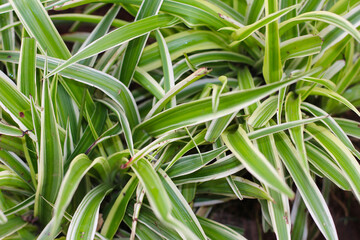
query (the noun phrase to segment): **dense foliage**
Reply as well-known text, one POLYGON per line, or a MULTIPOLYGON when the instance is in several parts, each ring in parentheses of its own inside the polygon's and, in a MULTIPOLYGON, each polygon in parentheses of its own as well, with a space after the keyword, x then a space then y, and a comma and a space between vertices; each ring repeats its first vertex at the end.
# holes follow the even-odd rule
POLYGON ((360 154, 348 137, 360 138, 359 122, 334 116, 349 110, 360 116, 356 107, 360 106, 360 66, 359 49, 360 1, 356 0, 282 0, 75 0, 0 0, 1 49, 0 54, 0 238, 11 239, 95 239, 244 239, 242 230, 221 224, 208 218, 214 205, 236 199, 250 198, 261 203, 263 231, 273 231, 278 239, 306 239, 308 235, 307 218, 311 217, 324 237, 337 240, 338 235, 328 207, 329 191, 332 186, 351 192, 360 202, 360 154), (60 36, 58 29, 70 22, 70 29, 60 36), (82 26, 96 26, 89 32, 82 31, 82 26), (107 11, 102 16, 94 14, 100 9, 107 11))

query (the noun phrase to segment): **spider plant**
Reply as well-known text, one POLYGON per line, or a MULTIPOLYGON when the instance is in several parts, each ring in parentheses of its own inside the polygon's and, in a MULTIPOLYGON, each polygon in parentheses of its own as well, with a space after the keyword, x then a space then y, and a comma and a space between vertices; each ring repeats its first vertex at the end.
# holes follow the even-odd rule
POLYGON ((278 239, 304 239, 313 237, 308 230, 307 221, 311 217, 325 239, 338 239, 336 228, 328 207, 330 187, 335 186, 354 195, 360 202, 360 154, 348 136, 360 139, 359 122, 339 117, 341 113, 350 110, 360 117, 359 78, 360 67, 359 48, 360 2, 356 0, 321 1, 226 0, 0 0, 1 62, 0 85, 0 238, 11 239, 172 239, 244 239, 242 230, 213 221, 208 217, 214 205, 234 200, 253 199, 261 204, 264 231, 272 230, 278 239), (61 36, 56 27, 70 23, 69 31, 61 36), (95 26, 89 33, 79 30, 81 25, 95 26), (107 10, 103 16, 94 14, 99 8, 107 10), (123 18, 124 14, 131 15, 134 19, 123 18))

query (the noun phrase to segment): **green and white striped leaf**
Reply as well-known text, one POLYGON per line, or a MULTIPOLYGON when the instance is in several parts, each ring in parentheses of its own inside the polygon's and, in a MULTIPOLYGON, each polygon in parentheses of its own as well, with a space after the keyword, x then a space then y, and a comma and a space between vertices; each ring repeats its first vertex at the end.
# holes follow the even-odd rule
POLYGON ((172 215, 178 220, 184 224, 193 233, 200 239, 207 239, 203 229, 202 229, 200 224, 192 210, 183 196, 176 186, 171 180, 165 172, 159 169, 158 174, 163 185, 169 197, 173 207, 172 211, 172 215))
POLYGON ((224 225, 206 218, 201 217, 197 217, 208 238, 212 240, 220 239, 239 240, 244 240, 247 239, 232 229, 224 225))
POLYGON ((293 197, 294 193, 278 175, 275 169, 258 149, 252 144, 245 131, 239 126, 237 130, 232 132, 227 131, 222 134, 222 138, 226 145, 246 168, 252 174, 261 181, 265 183, 274 189, 285 194, 290 197, 293 197))
POLYGON ((104 198, 108 193, 112 189, 105 184, 101 184, 94 188, 89 192, 86 195, 78 207, 74 214, 69 227, 67 234, 67 238, 72 239, 94 239, 98 221, 99 217, 99 213, 100 205, 104 198))
MULTIPOLYGON (((123 85, 129 86, 136 68, 147 40, 149 36, 149 32, 144 35, 129 41, 129 42, 123 56, 120 73, 119 79, 125 84, 123 85)), ((139 10, 138 11, 134 21, 138 21, 147 17, 157 15, 164 0, 143 0, 139 10)), ((134 29, 131 30, 134 31, 134 29)))
POLYGON ((338 239, 336 230, 335 225, 331 216, 330 212, 324 199, 312 178, 309 173, 304 170, 300 162, 299 156, 296 154, 296 150, 285 133, 279 133, 275 135, 275 143, 280 156, 283 162, 291 176, 296 185, 307 208, 314 221, 324 236, 328 239, 338 239))
POLYGON ((128 41, 158 28, 171 26, 175 24, 177 20, 175 17, 168 15, 162 14, 164 15, 157 15, 145 18, 136 22, 128 24, 109 33, 93 42, 85 48, 74 55, 68 60, 59 66, 52 70, 49 75, 55 74, 63 70, 69 66, 81 60, 92 56, 102 52, 113 47, 115 47, 127 42, 128 41))
POLYGON ((276 83, 254 89, 239 91, 235 91, 221 95, 219 99, 219 106, 217 112, 213 114, 212 105, 212 101, 211 97, 180 105, 160 113, 138 125, 136 131, 143 130, 152 135, 159 135, 168 131, 204 122, 227 115, 246 107, 283 87, 295 82, 297 80, 287 80, 280 83, 276 83))
POLYGON ((63 157, 58 128, 56 122, 53 104, 50 96, 48 79, 45 79, 43 86, 42 95, 41 128, 41 137, 38 170, 38 184, 36 194, 35 212, 39 217, 40 221, 44 224, 48 223, 51 217, 48 213, 52 211, 52 207, 47 204, 43 198, 52 203, 54 203, 56 199, 63 177, 63 157))
POLYGON ((255 128, 258 128, 263 126, 276 114, 278 105, 278 100, 276 96, 273 96, 268 98, 263 102, 259 105, 249 118, 247 122, 247 124, 255 128))
POLYGON ((313 136, 315 140, 321 144, 324 148, 332 157, 345 174, 345 176, 351 186, 355 196, 357 197, 358 201, 360 201, 360 165, 352 154, 340 140, 333 135, 330 131, 323 127, 311 124, 306 127, 306 131, 313 136))

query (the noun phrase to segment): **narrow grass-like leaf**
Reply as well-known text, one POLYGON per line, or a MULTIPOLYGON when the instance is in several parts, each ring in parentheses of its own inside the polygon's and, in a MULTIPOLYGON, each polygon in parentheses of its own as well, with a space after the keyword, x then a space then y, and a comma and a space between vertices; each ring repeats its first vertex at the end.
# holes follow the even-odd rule
MULTIPOLYGON (((156 37, 158 44, 162 61, 163 70, 164 76, 164 88, 165 92, 167 92, 171 90, 171 88, 175 86, 174 72, 173 69, 170 53, 165 40, 163 36, 159 30, 157 30, 156 33, 156 37)), ((176 98, 171 99, 171 106, 175 106, 176 104, 176 98)))
POLYGON ((275 143, 280 156, 283 162, 293 179, 312 217, 320 230, 327 239, 338 239, 335 226, 331 216, 330 212, 324 199, 312 178, 309 173, 305 171, 300 163, 299 157, 296 153, 296 150, 285 133, 279 133, 275 135, 275 143))
POLYGON ((1 225, 5 224, 8 220, 6 216, 4 214, 2 210, 0 208, 0 225, 1 225))
MULTIPOLYGON (((291 92, 290 92, 287 97, 285 103, 285 114, 286 120, 287 122, 294 121, 298 121, 302 119, 302 113, 300 107, 301 101, 301 97, 299 96, 295 97, 293 93, 291 92)), ((304 125, 292 128, 289 130, 291 138, 295 145, 301 159, 301 162, 306 169, 309 169, 305 148, 304 135, 303 136, 304 128, 303 126, 304 125)))
MULTIPOLYGON (((141 54, 145 46, 147 40, 150 34, 148 33, 144 35, 130 41, 128 44, 124 54, 121 66, 120 75, 119 79, 127 86, 129 85, 131 81, 137 65, 141 56, 141 54)), ((135 22, 150 16, 157 15, 160 8, 162 4, 163 0, 143 0, 135 18, 135 22)), ((134 29, 131 30, 134 31, 134 29)))
POLYGON ((291 216, 293 224, 293 228, 292 230, 291 237, 294 239, 304 239, 308 237, 308 211, 306 210, 306 206, 299 193, 297 193, 292 209, 291 216))
POLYGON ((6 170, 2 171, 0 171, 0 189, 8 190, 12 191, 16 191, 26 193, 26 194, 33 193, 33 189, 21 178, 16 174, 10 171, 6 170))
MULTIPOLYGON (((190 56, 189 59, 193 65, 197 66, 196 67, 200 66, 204 64, 220 62, 225 61, 237 63, 244 63, 250 65, 251 65, 255 64, 253 60, 250 58, 244 55, 236 53, 223 51, 209 51, 207 52, 195 54, 190 56)), ((176 63, 174 66, 175 81, 176 81, 185 73, 189 70, 190 70, 189 66, 187 64, 186 59, 183 59, 176 63)))
POLYGON ((246 17, 245 21, 247 25, 255 23, 260 17, 264 9, 264 0, 254 0, 248 7, 246 13, 246 17))
POLYGON ((75 212, 70 224, 67 234, 67 238, 72 239, 94 239, 98 221, 99 217, 99 213, 100 205, 104 198, 111 189, 105 183, 94 188, 89 192, 87 194, 82 201, 75 212))
POLYGON ((181 235, 187 238, 198 239, 192 232, 188 230, 186 226, 173 217, 171 213, 172 209, 172 204, 160 179, 152 167, 149 162, 144 159, 140 159, 131 166, 134 171, 138 177, 146 192, 147 197, 153 209, 156 216, 164 223, 170 227, 174 229, 181 235))
POLYGON ((43 224, 49 223, 50 218, 49 212, 53 209, 41 198, 44 198, 52 203, 54 203, 63 178, 63 162, 62 147, 61 147, 58 129, 56 122, 53 105, 50 97, 48 80, 46 79, 43 85, 42 99, 41 126, 41 135, 40 152, 38 170, 38 183, 36 197, 35 211, 40 220, 43 224))
POLYGON ((36 43, 35 39, 31 38, 23 38, 22 41, 21 52, 18 71, 17 78, 17 83, 18 87, 23 94, 28 97, 31 95, 34 99, 37 99, 37 95, 36 72, 36 43))
POLYGON ((208 238, 213 240, 218 239, 240 240, 244 240, 247 239, 232 229, 224 225, 206 218, 201 217, 197 217, 208 238))
MULTIPOLYGON (((138 217, 138 222, 136 230, 136 234, 137 234, 139 238, 143 239, 142 237, 146 237, 145 239, 150 239, 148 240, 156 239, 160 237, 167 239, 171 239, 178 240, 182 239, 175 230, 169 228, 164 224, 155 216, 153 211, 151 210, 150 206, 143 204, 141 208, 141 213, 138 217), (147 230, 151 232, 151 234, 146 234, 138 229, 141 225, 146 226, 147 230), (155 234, 155 238, 153 237, 155 234)), ((127 214, 124 217, 124 221, 128 226, 130 221, 130 228, 133 220, 129 216, 133 216, 135 202, 131 201, 126 211, 127 214)))
MULTIPOLYGON (((269 193, 264 190, 261 186, 255 183, 243 178, 235 176, 231 176, 232 179, 236 186, 242 194, 243 198, 254 198, 271 200, 269 193)), ((212 194, 225 196, 229 196, 235 198, 236 197, 233 191, 226 180, 224 178, 217 180, 211 180, 203 183, 198 186, 197 191, 198 194, 212 194)))
POLYGON ((175 178, 173 179, 174 183, 178 185, 190 183, 206 182, 212 180, 223 178, 227 177, 240 171, 244 169, 244 167, 235 156, 231 155, 222 158, 218 160, 214 163, 204 167, 195 172, 175 178))
POLYGON ((113 238, 116 233, 124 217, 127 206, 138 184, 138 178, 134 175, 127 183, 123 189, 122 189, 112 207, 103 225, 101 232, 101 234, 108 238, 113 238))
POLYGON ((36 0, 10 0, 10 2, 20 20, 30 35, 31 37, 35 38, 38 43, 39 48, 43 54, 48 53, 49 56, 65 59, 69 58, 71 55, 62 39, 41 3, 40 1, 36 0))
POLYGON ((14 84, 4 73, 0 71, 0 82, 1 86, 0 91, 0 105, 3 110, 6 111, 19 126, 22 131, 26 131, 27 130, 32 129, 32 122, 30 106, 30 101, 18 90, 14 84))
POLYGON ((187 86, 204 76, 210 72, 208 69, 204 68, 200 68, 188 77, 180 82, 165 94, 163 98, 154 105, 145 118, 145 119, 149 119, 150 118, 154 115, 160 112, 165 106, 168 102, 170 102, 173 97, 183 89, 187 86))
POLYGON ((19 177, 23 179, 25 183, 27 183, 30 187, 34 189, 34 187, 32 184, 32 180, 29 167, 16 155, 13 153, 4 150, 0 150, 0 161, 3 163, 19 176, 19 177))
MULTIPOLYGON (((91 33, 83 43, 80 48, 79 50, 86 47, 88 45, 92 42, 105 35, 108 31, 111 25, 111 24, 118 13, 120 9, 120 5, 113 5, 112 7, 102 19, 100 22, 91 33)), ((94 57, 85 60, 81 62, 82 64, 86 65, 90 65, 96 58, 94 57)))
POLYGON ((203 99, 180 105, 160 113, 138 125, 136 131, 144 130, 152 135, 159 135, 168 131, 187 126, 207 121, 230 114, 243 108, 249 105, 276 91, 282 87, 286 86, 296 81, 297 80, 288 80, 278 83, 276 83, 259 88, 241 91, 236 91, 224 94, 220 97, 218 111, 213 114, 212 107, 212 98, 207 98, 203 99))
POLYGON ((110 99, 106 99, 104 100, 98 100, 102 103, 108 107, 117 114, 117 116, 121 124, 125 137, 128 146, 129 152, 130 150, 131 155, 134 155, 134 147, 130 125, 127 119, 124 111, 122 107, 120 106, 114 101, 110 99))
POLYGON ((354 137, 359 139, 360 137, 360 131, 359 127, 360 123, 356 121, 351 120, 343 118, 336 118, 334 119, 347 135, 354 137))
POLYGON ((137 68, 135 72, 133 77, 135 82, 136 82, 146 89, 151 93, 158 99, 160 99, 164 97, 165 93, 164 89, 161 86, 150 74, 146 72, 142 69, 141 68, 137 68))
POLYGON ((256 108, 256 109, 249 118, 247 122, 249 125, 255 128, 258 128, 263 126, 276 114, 278 105, 277 98, 276 96, 272 96, 267 99, 256 108))
POLYGON ((281 23, 279 27, 279 33, 280 35, 296 24, 306 21, 322 21, 326 23, 331 24, 342 29, 343 30, 347 32, 359 42, 360 42, 360 34, 358 30, 347 20, 333 13, 324 11, 316 11, 312 12, 304 13, 286 21, 281 23))
POLYGON ((248 37, 253 33, 259 29, 265 26, 270 23, 274 22, 282 16, 294 9, 297 8, 297 4, 293 6, 289 7, 279 11, 270 13, 267 17, 263 18, 262 19, 255 22, 250 25, 241 28, 234 33, 233 38, 234 38, 236 42, 231 44, 242 41, 248 37))
POLYGON ((235 195, 236 195, 239 200, 243 200, 243 196, 242 196, 241 192, 235 183, 231 176, 227 176, 229 177, 226 177, 226 179, 229 185, 233 191, 235 195))
POLYGON ((319 53, 321 49, 322 43, 322 39, 318 36, 309 35, 306 35, 290 39, 281 43, 280 46, 280 51, 282 63, 289 59, 310 56, 319 53))
POLYGON ((49 75, 55 74, 66 68, 76 62, 81 60, 92 56, 102 52, 106 50, 120 45, 130 40, 147 33, 158 28, 163 27, 170 26, 176 23, 176 18, 172 16, 163 14, 149 17, 126 25, 109 33, 95 41, 89 45, 85 48, 74 55, 68 60, 59 66, 54 69, 49 75))
POLYGON ((55 236, 54 235, 56 230, 59 226, 62 218, 64 214, 67 207, 72 199, 73 196, 80 183, 81 180, 84 176, 94 165, 99 164, 100 158, 96 158, 92 163, 86 155, 81 154, 74 159, 71 163, 63 180, 60 188, 58 196, 55 203, 53 217, 52 221, 50 223, 52 227, 51 228, 55 231, 51 232, 51 236, 55 236))
POLYGON ((201 158, 199 154, 194 154, 185 156, 179 159, 167 172, 168 175, 172 177, 176 177, 184 175, 189 174, 198 170, 203 166, 207 164, 222 153, 227 149, 224 145, 223 147, 218 148, 208 152, 202 153, 201 154, 201 158))
MULTIPOLYGON (((91 86, 95 86, 107 94, 115 101, 124 108, 129 122, 133 128, 139 121, 139 114, 133 97, 128 88, 121 83, 113 77, 107 74, 92 68, 86 67, 81 65, 75 64, 62 71, 60 74, 66 77, 71 78, 79 82, 84 83, 91 86)), ((19 53, 15 52, 0 52, 0 59, 2 60, 7 59, 15 62, 19 62, 19 53), (12 56, 9 59, 8 56, 12 56)), ((54 58, 49 57, 47 60, 49 71, 54 69, 60 64, 64 63, 64 61, 54 58)), ((38 55, 37 58, 37 64, 36 62, 38 68, 43 68, 45 61, 45 57, 38 55)), ((21 104, 26 106, 26 102, 20 98, 19 94, 8 88, 8 92, 4 92, 4 95, 9 94, 9 91, 16 96, 21 104)), ((83 90, 80 89, 81 93, 81 97, 83 94, 83 90)), ((2 97, 3 92, 0 92, 0 97, 2 97)), ((0 81, 2 76, 0 71, 0 81)), ((81 100, 78 103, 79 106, 81 104, 81 100)), ((0 98, 0 102, 4 101, 0 98)), ((31 130, 31 127, 27 128, 31 130)), ((25 118, 27 117, 25 114, 25 118)))
POLYGON ((308 158, 311 163, 315 167, 328 178, 334 183, 341 188, 345 190, 351 190, 351 187, 346 179, 343 175, 344 175, 341 169, 331 160, 327 154, 323 152, 320 148, 312 144, 308 143, 306 145, 306 149, 308 153, 308 158))
POLYGON ((305 92, 310 89, 311 91, 309 94, 312 95, 318 95, 323 96, 334 99, 335 100, 345 105, 350 109, 355 112, 359 117, 360 115, 360 113, 349 101, 339 94, 331 90, 326 89, 317 87, 315 87, 311 89, 309 88, 311 87, 306 87, 299 89, 297 92, 300 94, 305 92))
POLYGON ((22 220, 21 217, 13 217, 15 218, 8 219, 7 223, 1 225, 0 232, 0 238, 3 239, 17 232, 28 224, 28 223, 22 220))
POLYGON ((24 134, 21 130, 16 127, 6 124, 0 122, 0 134, 9 136, 18 137, 22 137, 24 134))
POLYGON ((333 135, 330 131, 323 127, 311 124, 306 127, 306 131, 314 137, 316 141, 318 141, 334 159, 342 170, 344 171, 346 178, 351 186, 355 196, 357 197, 358 201, 360 201, 360 165, 351 153, 341 141, 333 135))
POLYGON ((4 213, 6 216, 10 216, 19 212, 33 205, 34 205, 35 201, 35 194, 34 194, 23 201, 14 206, 10 208, 5 211, 4 212, 4 213))
POLYGON ((326 116, 315 117, 315 118, 304 119, 296 121, 288 122, 280 124, 270 126, 253 131, 249 133, 248 132, 248 137, 252 140, 266 136, 272 134, 282 131, 305 124, 311 123, 324 119, 328 117, 328 115, 324 115, 326 116))
POLYGON ((225 130, 234 118, 236 116, 237 112, 236 112, 226 116, 218 118, 219 119, 212 120, 207 130, 206 134, 204 138, 207 142, 215 142, 225 130))
MULTIPOLYGON (((285 195, 281 193, 279 193, 265 185, 265 188, 269 193, 273 200, 274 201, 267 201, 267 205, 271 224, 278 239, 291 239, 290 236, 291 227, 290 216, 289 198, 285 195)), ((259 149, 270 162, 276 169, 280 177, 285 180, 283 166, 279 158, 278 154, 273 136, 267 136, 267 137, 260 139, 256 141, 259 149)))
MULTIPOLYGON (((15 32, 13 28, 8 28, 1 31, 2 49, 5 50, 15 50, 15 32)), ((10 24, 11 25, 12 25, 14 21, 13 12, 8 12, 0 15, 0 27, 3 28, 10 24)), ((5 63, 8 74, 11 78, 16 79, 15 64, 5 63)), ((0 4, 2 4, 8 1, 5 0, 0 0, 0 4)))
POLYGON ((239 126, 237 130, 233 132, 225 132, 222 134, 222 138, 225 143, 228 147, 246 168, 250 172, 257 178, 271 187, 285 194, 290 197, 293 197, 294 194, 290 188, 286 184, 283 180, 281 180, 273 166, 269 163, 267 159, 254 147, 250 140, 247 136, 246 132, 239 126))
POLYGON ((159 170, 158 174, 163 185, 169 197, 173 207, 172 211, 172 215, 178 220, 184 224, 193 233, 200 239, 206 239, 206 236, 197 219, 195 215, 185 199, 181 193, 165 172, 161 170, 159 170))
MULTIPOLYGON (((265 52, 263 66, 263 74, 264 78, 267 83, 277 82, 281 80, 283 71, 280 52, 280 37, 278 31, 278 21, 274 21, 266 25, 265 40, 265 52)), ((270 14, 275 14, 278 10, 278 0, 265 0, 265 14, 268 18, 270 14)))

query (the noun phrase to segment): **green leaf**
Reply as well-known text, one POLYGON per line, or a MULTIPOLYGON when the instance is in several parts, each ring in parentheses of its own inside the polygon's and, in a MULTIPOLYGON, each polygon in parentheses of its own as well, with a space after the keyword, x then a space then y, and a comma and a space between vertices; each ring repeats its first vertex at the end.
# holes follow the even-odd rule
POLYGON ((50 56, 55 57, 62 59, 68 59, 71 55, 62 39, 41 3, 40 1, 36 0, 10 0, 10 2, 20 20, 31 37, 35 38, 42 53, 50 56))
POLYGON ((201 228, 200 224, 192 210, 183 196, 176 186, 165 172, 159 169, 158 174, 163 185, 169 197, 173 207, 172 211, 172 215, 181 222, 193 233, 200 239, 207 239, 203 229, 201 228))
MULTIPOLYGON (((291 224, 290 213, 289 199, 286 195, 277 192, 265 185, 265 189, 269 192, 269 194, 274 201, 267 201, 270 222, 278 239, 290 239, 291 224)), ((270 162, 277 171, 279 175, 282 179, 285 179, 283 166, 279 158, 275 143, 273 136, 267 136, 267 137, 259 139, 256 142, 259 149, 270 162)))
POLYGON ((98 221, 99 217, 99 213, 100 205, 104 198, 111 190, 111 188, 105 184, 101 184, 94 188, 89 192, 86 195, 80 204, 75 212, 70 224, 67 234, 67 238, 72 239, 94 239, 98 221))
POLYGON ((22 220, 21 217, 13 217, 15 218, 8 219, 7 223, 1 225, 0 232, 0 238, 3 239, 17 232, 21 229, 25 227, 28 223, 22 220))
POLYGON ((34 194, 23 201, 14 206, 10 208, 5 211, 4 210, 4 214, 7 216, 10 216, 19 212, 29 207, 34 205, 35 201, 35 194, 34 194))
POLYGON ((360 165, 351 153, 341 141, 336 137, 330 131, 323 127, 311 124, 306 127, 306 131, 313 136, 315 140, 321 144, 324 148, 332 157, 336 161, 338 165, 343 171, 344 175, 351 186, 355 196, 360 202, 360 165))
MULTIPOLYGON (((156 37, 160 52, 160 54, 162 62, 164 77, 164 88, 165 92, 169 92, 175 85, 174 73, 170 54, 168 47, 165 40, 163 36, 159 30, 158 30, 154 33, 156 33, 156 37)), ((172 107, 176 105, 176 98, 171 99, 171 105, 172 107)))
POLYGON ((256 178, 270 186, 270 187, 279 191, 285 194, 290 197, 294 196, 293 192, 279 176, 274 168, 262 154, 256 149, 247 136, 246 132, 239 126, 237 130, 233 132, 226 131, 222 134, 222 138, 226 145, 246 168, 249 172, 253 174, 256 178))
POLYGON ((194 154, 185 156, 176 161, 167 171, 167 174, 172 178, 180 176, 189 174, 198 170, 207 164, 222 153, 227 149, 226 146, 224 146, 217 149, 207 152, 199 154, 194 154))
POLYGON ((316 224, 324 236, 328 239, 338 239, 335 226, 331 216, 330 212, 324 199, 315 183, 309 173, 305 171, 300 162, 299 156, 295 153, 297 152, 295 148, 291 143, 290 140, 285 133, 279 133, 275 135, 275 143, 280 156, 283 162, 291 176, 297 187, 305 204, 313 219, 316 224))
MULTIPOLYGON (((300 108, 301 100, 301 96, 299 96, 295 97, 293 93, 294 92, 290 92, 287 97, 285 103, 285 113, 286 121, 288 122, 293 121, 297 121, 302 119, 302 113, 300 108)), ((304 130, 304 126, 299 126, 297 127, 291 128, 289 131, 291 138, 295 145, 301 159, 301 162, 305 168, 305 169, 309 169, 305 147, 304 134, 303 135, 304 130)))
MULTIPOLYGON (((272 200, 272 199, 268 192, 264 190, 261 186, 253 182, 243 178, 235 176, 231 176, 232 179, 236 186, 239 190, 244 198, 250 198, 263 199, 272 200)), ((197 194, 212 194, 233 197, 235 200, 237 197, 233 191, 226 180, 223 178, 221 179, 208 181, 201 184, 197 187, 197 194)))
POLYGON ((108 238, 113 238, 117 231, 124 217, 125 213, 126 210, 130 200, 134 193, 136 188, 138 185, 138 178, 135 176, 133 176, 122 189, 113 205, 112 206, 108 215, 103 225, 101 232, 101 234, 108 238))
MULTIPOLYGON (((283 68, 281 60, 280 49, 280 38, 278 30, 279 29, 277 20, 266 25, 265 40, 265 52, 263 66, 263 74, 264 78, 267 83, 277 82, 281 80, 283 71, 283 68)), ((275 14, 278 10, 278 0, 265 0, 265 14, 268 18, 270 14, 275 14)))
MULTIPOLYGON (((121 66, 120 75, 119 79, 125 84, 123 85, 129 86, 136 68, 147 40, 150 34, 148 33, 144 35, 130 41, 127 45, 123 58, 121 66)), ((163 0, 143 0, 135 18, 135 22, 148 17, 152 16, 157 15, 159 11, 162 4, 163 0)), ((132 32, 135 30, 131 28, 132 32)))
POLYGON ((299 5, 295 5, 276 12, 274 12, 270 14, 264 18, 255 22, 250 25, 241 28, 234 33, 233 38, 234 38, 236 42, 231 43, 235 44, 246 39, 248 37, 253 33, 259 29, 275 21, 292 10, 297 8, 298 6, 299 5))
POLYGON ((202 182, 205 182, 216 179, 224 178, 236 173, 245 168, 234 155, 229 155, 218 160, 214 163, 204 167, 192 173, 185 175, 183 175, 173 179, 174 183, 178 185, 182 184, 202 182))
POLYGON ((58 128, 56 122, 54 110, 51 98, 50 97, 48 79, 45 79, 43 86, 42 95, 41 128, 41 137, 38 170, 38 183, 36 195, 35 212, 39 217, 40 221, 44 224, 48 223, 50 219, 49 213, 53 209, 42 199, 44 198, 51 203, 55 202, 63 177, 63 158, 62 149, 59 136, 58 128))
POLYGON ((104 105, 108 107, 114 112, 115 112, 121 124, 129 150, 131 155, 134 155, 134 147, 130 125, 127 119, 124 111, 123 108, 114 101, 110 99, 103 99, 105 100, 100 100, 98 101, 104 104, 104 105))
POLYGON ((318 147, 312 144, 308 143, 307 142, 306 147, 308 158, 312 165, 328 178, 334 183, 341 188, 345 190, 351 190, 351 187, 345 177, 342 171, 330 158, 326 153, 318 147))
POLYGON ((357 138, 360 138, 360 131, 359 127, 360 123, 356 121, 351 120, 343 118, 334 118, 334 119, 336 122, 347 135, 357 138))
POLYGON ((242 240, 247 239, 232 229, 224 225, 206 218, 200 217, 199 216, 197 217, 208 238, 213 240, 218 239, 223 239, 242 240))
MULTIPOLYGON (((75 64, 62 71, 63 72, 59 73, 65 77, 73 79, 79 82, 84 83, 91 86, 95 86, 99 89, 104 92, 115 101, 124 108, 129 122, 132 128, 139 122, 139 114, 136 106, 135 101, 129 89, 116 79, 113 77, 107 74, 91 68, 76 64, 75 64)), ((19 54, 15 52, 0 52, 0 60, 4 60, 7 59, 18 63, 19 54), (12 56, 9 59, 8 56, 12 56)), ((49 70, 55 69, 59 65, 63 63, 64 61, 54 58, 47 57, 47 61, 49 70)), ((38 55, 36 64, 38 68, 43 68, 45 61, 45 57, 38 55)), ((17 101, 21 103, 26 106, 26 104, 19 96, 17 101)), ((0 92, 0 102, 3 102, 2 96, 2 92, 0 92)), ((83 90, 80 88, 81 96, 83 95, 83 90)), ((79 106, 81 103, 81 98, 78 104, 79 106)), ((1 71, 0 73, 0 82, 1 80, 1 71)), ((31 130, 31 127, 27 128, 31 130)), ((11 93, 14 94, 12 90, 11 93)), ((88 103, 86 100, 86 104, 88 103)), ((25 114, 25 118, 27 117, 25 114)))
POLYGON ((187 86, 204 76, 210 72, 211 71, 205 68, 201 68, 199 69, 176 85, 164 95, 162 99, 161 99, 154 105, 145 118, 145 120, 150 118, 154 115, 160 112, 165 106, 168 102, 170 102, 173 97, 183 89, 187 86))
POLYGON ((257 101, 287 85, 291 84, 297 80, 288 80, 281 82, 253 89, 241 91, 235 91, 221 95, 219 101, 219 106, 217 112, 213 114, 212 107, 212 101, 211 97, 180 105, 160 113, 138 125, 135 131, 143 130, 152 135, 159 135, 168 131, 180 128, 186 126, 194 125, 227 115, 248 106, 257 101))
POLYGON ((293 38, 283 42, 281 42, 280 47, 280 53, 282 62, 284 62, 289 59, 295 58, 299 58, 309 56, 316 54, 320 52, 323 41, 322 40, 319 36, 308 35, 304 35, 299 37, 293 38))
MULTIPOLYGON (((32 121, 30 106, 30 102, 28 98, 19 91, 12 81, 12 80, 7 77, 1 70, 0 73, 0 82, 1 86, 0 91, 0 105, 3 110, 9 114, 12 118, 19 126, 22 131, 25 131, 33 128, 32 121)), ((30 133, 30 137, 34 138, 34 134, 30 133)))
POLYGON ((281 23, 279 27, 279 34, 281 35, 290 28, 295 25, 302 22, 307 21, 320 21, 331 24, 347 32, 354 38, 359 42, 360 42, 360 34, 358 30, 347 20, 340 16, 330 12, 322 11, 313 11, 315 12, 310 12, 304 13, 286 21, 281 23))
POLYGON ((35 189, 33 185, 32 184, 32 180, 29 167, 24 163, 22 159, 21 159, 16 155, 14 153, 3 150, 0 150, 0 161, 6 165, 8 167, 22 179, 26 183, 34 190, 35 189))
POLYGON ((258 128, 263 126, 276 114, 278 105, 278 98, 275 96, 273 96, 268 98, 258 106, 248 119, 247 124, 255 128, 258 128))
POLYGON ((147 33, 158 28, 170 26, 176 23, 177 19, 173 16, 162 14, 164 15, 157 15, 153 16, 128 24, 109 33, 93 42, 85 48, 74 55, 70 59, 63 63, 59 66, 52 70, 49 75, 55 74, 61 71, 80 60, 85 59, 92 56, 102 52, 106 50, 120 45, 130 40, 147 33))
POLYGON ((33 189, 21 178, 16 174, 10 171, 6 170, 2 171, 0 171, 0 189, 2 189, 12 191, 16 191, 24 194, 28 194, 33 193, 33 189))
POLYGON ((23 137, 24 133, 19 129, 16 127, 6 124, 0 122, 0 134, 9 136, 18 137, 23 137))
POLYGON ((323 116, 295 121, 283 123, 262 128, 251 132, 247 134, 250 139, 253 140, 272 134, 289 129, 295 127, 305 124, 306 124, 318 121, 328 117, 328 115, 324 115, 326 116, 323 116))
POLYGON ((31 95, 35 99, 37 99, 37 94, 36 71, 36 51, 37 51, 35 39, 31 38, 23 38, 22 41, 21 52, 20 56, 17 80, 18 89, 26 96, 28 97, 31 95))
POLYGON ((148 161, 142 158, 130 165, 139 179, 146 192, 147 197, 152 208, 155 214, 163 223, 177 231, 178 233, 186 238, 197 239, 197 237, 184 225, 172 216, 171 212, 172 210, 172 206, 171 202, 161 181, 159 177, 148 161))

